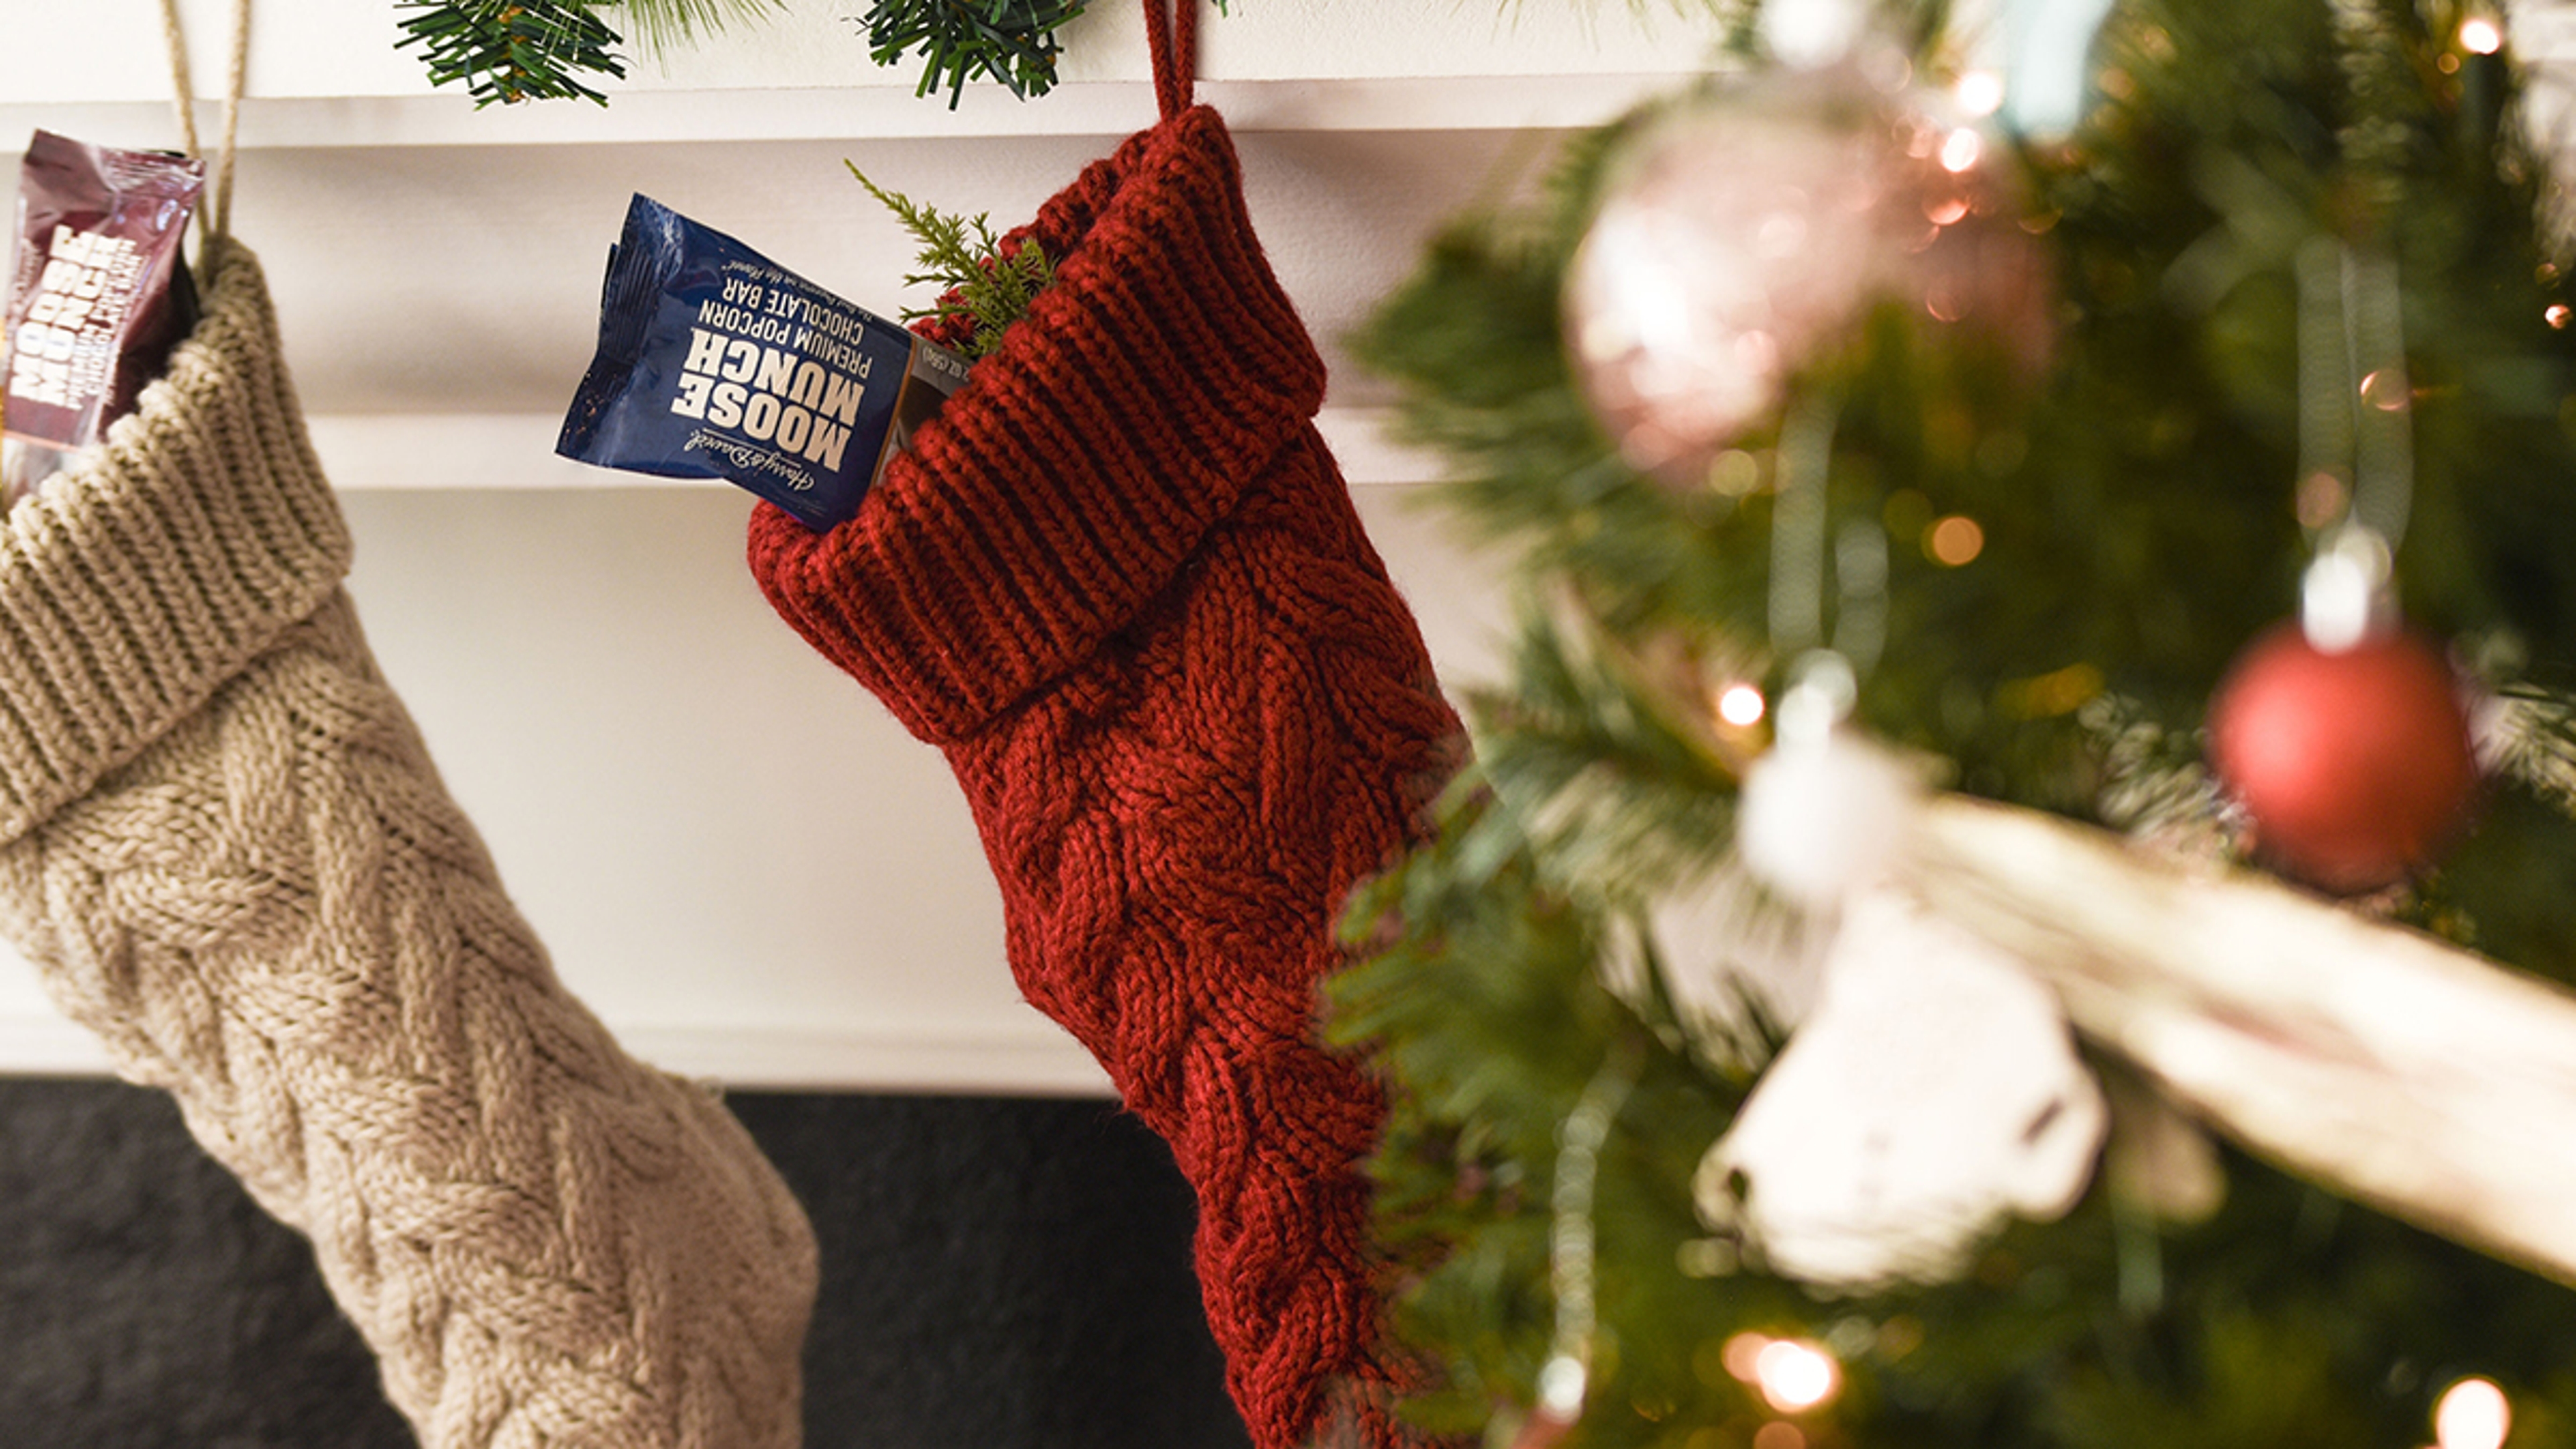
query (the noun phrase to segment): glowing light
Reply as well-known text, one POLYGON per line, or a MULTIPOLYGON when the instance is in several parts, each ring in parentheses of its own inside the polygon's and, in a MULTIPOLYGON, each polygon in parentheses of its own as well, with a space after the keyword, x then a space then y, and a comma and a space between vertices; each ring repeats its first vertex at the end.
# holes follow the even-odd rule
POLYGON ((2106 682, 2101 670, 2088 662, 2079 662, 2049 673, 2004 683, 1996 691, 1998 710, 2008 718, 2041 719, 2071 715, 2102 693, 2106 682))
POLYGON ((1751 1441, 1752 1449, 1805 1449, 1806 1436, 1792 1423, 1774 1420, 1757 1429, 1751 1441))
POLYGON ((1976 131, 1963 127, 1951 131, 1942 142, 1939 152, 1939 164, 1946 170, 1954 174, 1966 172, 1975 166, 1982 152, 1982 140, 1976 131))
POLYGON ((2385 541, 2365 529, 2342 530, 2328 539, 2302 576, 2301 623, 2308 642, 2323 653, 2346 653, 2368 637, 2374 625, 2375 603, 2389 577, 2389 559, 2385 541))
POLYGON ((2511 1427, 2510 1404, 2501 1389, 2490 1380, 2472 1377, 2452 1385, 2439 1400, 2435 1416, 2437 1449, 2500 1449, 2511 1427))
POLYGON ((1982 552, 1985 540, 1982 528, 1974 520, 1963 515, 1951 515, 1933 523, 1924 536, 1924 552, 1935 561, 1948 567, 1960 567, 1972 561, 1982 552))
POLYGON ((1580 1359, 1561 1354, 1552 1358, 1543 1366, 1538 1382, 1540 1407, 1558 1418, 1570 1421, 1580 1414, 1588 1389, 1588 1369, 1580 1359))
POLYGON ((1966 197, 1949 196, 1928 200, 1924 207, 1925 216, 1937 227, 1951 225, 1965 218, 1972 208, 1966 197))
POLYGON ((1726 688, 1718 698, 1717 713, 1722 721, 1733 727, 1746 728, 1758 723, 1766 712, 1767 704, 1759 688, 1749 683, 1737 683, 1726 688))
POLYGON ((1758 1379, 1760 1354, 1773 1342, 1767 1336, 1752 1332, 1742 1332, 1728 1338, 1723 1350, 1723 1362, 1727 1372, 1740 1381, 1752 1383, 1758 1379))
POLYGON ((2552 304, 2544 309, 2544 320, 2554 329, 2565 329, 2569 324, 2572 316, 2576 316, 2566 304, 2552 304))
POLYGON ((1809 232, 1808 220, 1802 210, 1810 202, 1805 193, 1791 189, 1785 192, 1780 209, 1762 218, 1754 228, 1753 240, 1756 254, 1766 259, 1779 260, 1795 256, 1807 247, 1809 232))
POLYGON ((2406 389, 2406 374, 2392 366, 2384 366, 2362 380, 2362 401, 2384 413, 2400 413, 2415 402, 2406 389))
POLYGON ((1953 89, 1953 99, 1962 112, 1971 116, 1988 116, 1999 110, 2004 96, 2004 85, 2001 77, 1994 72, 1970 71, 1960 76, 1953 89))
POLYGON ((1710 465, 1709 484, 1714 491, 1729 498, 1742 498, 1758 490, 1762 482, 1761 464, 1751 453, 1738 449, 1726 449, 1715 456, 1710 465))
POLYGON ((2462 48, 2474 54, 2491 55, 2501 49, 2503 38, 2500 28, 2492 19, 2480 16, 2465 20, 2459 29, 2459 42, 2462 48))
POLYGON ((2321 470, 2312 473, 2301 481, 2296 490, 2296 513, 2301 526, 2312 531, 2321 530, 2342 516, 2350 500, 2349 490, 2342 479, 2334 473, 2321 470))
POLYGON ((1820 1347, 1801 1341, 1780 1339, 1765 1344, 1756 1358, 1756 1386, 1773 1409, 1786 1413, 1803 1412, 1832 1400, 1840 1388, 1840 1363, 1820 1347))

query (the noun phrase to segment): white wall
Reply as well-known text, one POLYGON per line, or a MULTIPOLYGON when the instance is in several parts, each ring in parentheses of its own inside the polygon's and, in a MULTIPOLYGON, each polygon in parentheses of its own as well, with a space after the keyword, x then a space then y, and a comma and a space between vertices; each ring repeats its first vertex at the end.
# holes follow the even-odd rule
MULTIPOLYGON (((1064 87, 1031 104, 983 87, 954 112, 868 64, 851 2, 792 0, 780 18, 637 71, 606 110, 563 103, 475 112, 460 94, 431 94, 395 40, 390 0, 259 0, 234 229, 267 263, 298 384, 360 543, 352 587, 381 659, 567 981, 640 1053, 675 1069, 749 1085, 1054 1092, 1106 1090, 1088 1056, 1018 999, 1001 956, 999 906, 963 803, 942 762, 767 612, 740 561, 747 494, 590 470, 551 457, 552 436, 591 347, 600 264, 632 191, 646 191, 868 307, 894 312, 910 250, 890 219, 845 177, 843 157, 924 201, 1013 223, 1154 111, 1137 6, 1104 0, 1069 32, 1064 87)), ((1203 18, 1202 91, 1235 125, 1257 227, 1335 372, 1324 421, 1371 528, 1453 683, 1484 673, 1495 576, 1416 504, 1433 465, 1380 442, 1375 411, 1385 398, 1332 344, 1406 273, 1439 220, 1526 171, 1563 129, 1600 120, 1700 63, 1713 25, 1649 6, 1490 0, 1233 0, 1233 16, 1203 18)), ((166 63, 150 0, 0 0, 0 148, 39 126, 118 145, 172 145, 166 63)), ((101 1070, 88 1038, 52 1014, 30 968, 0 947, 0 1071, 101 1070)), ((188 0, 200 94, 218 92, 228 0, 188 0)))

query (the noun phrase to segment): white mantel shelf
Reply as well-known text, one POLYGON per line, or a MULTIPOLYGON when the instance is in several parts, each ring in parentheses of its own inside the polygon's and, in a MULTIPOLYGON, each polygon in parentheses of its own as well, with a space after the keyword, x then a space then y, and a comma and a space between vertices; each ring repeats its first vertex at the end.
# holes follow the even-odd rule
MULTIPOLYGON (((1001 140, 1038 136, 1120 137, 1152 122, 1157 104, 1149 81, 1070 82, 1031 102, 986 92, 953 112, 940 100, 889 87, 650 91, 621 94, 606 108, 559 102, 476 110, 460 95, 256 98, 244 105, 237 140, 242 149, 504 146, 592 146, 661 142, 745 142, 908 138, 1001 140)), ((1596 124, 1676 83, 1670 71, 1550 77, 1476 75, 1205 81, 1196 98, 1219 109, 1238 134, 1291 131, 1553 130, 1596 124)), ((169 100, 31 103, 0 101, 0 138, 14 139, 38 127, 114 144, 168 147, 175 125, 169 100)), ((218 112, 202 102, 200 129, 211 136, 218 112)))
MULTIPOLYGON (((589 78, 612 98, 606 107, 571 101, 475 109, 460 87, 428 87, 414 52, 402 51, 393 0, 258 0, 242 131, 245 146, 596 145, 649 141, 1123 134, 1151 121, 1154 109, 1141 7, 1135 0, 1099 0, 1064 30, 1057 88, 1025 102, 989 82, 969 85, 953 108, 946 93, 918 98, 914 64, 873 65, 854 0, 789 0, 765 19, 734 22, 700 44, 660 58, 630 59, 624 80, 589 78)), ((1240 0, 1223 16, 1209 5, 1200 22, 1199 92, 1240 130, 1475 129, 1588 125, 1702 65, 1714 54, 1719 22, 1691 4, 1528 3, 1524 0, 1240 0)), ((0 136, 29 121, 113 142, 136 126, 167 129, 172 86, 156 6, 147 0, 0 0, 10 39, 0 65, 0 136)), ((210 122, 222 85, 230 0, 180 0, 191 44, 193 86, 210 122)))

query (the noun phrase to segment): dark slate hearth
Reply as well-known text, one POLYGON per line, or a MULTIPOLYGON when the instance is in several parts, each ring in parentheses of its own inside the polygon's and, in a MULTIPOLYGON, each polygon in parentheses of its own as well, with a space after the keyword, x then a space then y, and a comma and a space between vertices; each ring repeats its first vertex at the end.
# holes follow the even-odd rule
MULTIPOLYGON (((807 1449, 1242 1449, 1248 1440, 1222 1392, 1222 1363, 1207 1333, 1189 1266, 1190 1195, 1161 1142, 1109 1104, 1088 1101, 739 1094, 730 1101, 808 1207, 822 1244, 823 1294, 807 1355, 807 1449)), ((412 1449, 407 1428, 380 1398, 372 1358, 326 1296, 303 1240, 266 1218, 186 1134, 168 1098, 118 1083, 0 1079, 0 1443, 15 1449, 412 1449)))

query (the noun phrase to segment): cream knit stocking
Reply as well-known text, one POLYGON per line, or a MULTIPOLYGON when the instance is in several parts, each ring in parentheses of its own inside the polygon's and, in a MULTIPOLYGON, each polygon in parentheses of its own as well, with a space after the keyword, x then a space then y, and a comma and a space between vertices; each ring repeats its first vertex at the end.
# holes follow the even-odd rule
POLYGON ((105 445, 0 522, 0 924, 37 966, 61 1009, 103 1037, 122 1076, 174 1093, 195 1136, 274 1214, 310 1237, 329 1288, 380 1357, 387 1392, 431 1449, 568 1445, 788 1449, 799 1441, 799 1353, 815 1286, 815 1246, 803 1213, 732 1116, 707 1093, 636 1063, 562 986, 374 663, 341 583, 350 541, 303 429, 256 259, 218 235, 201 265, 206 317, 105 445))

